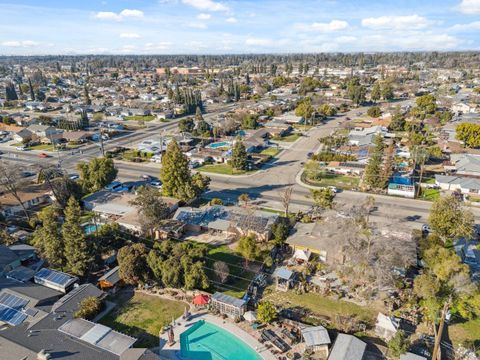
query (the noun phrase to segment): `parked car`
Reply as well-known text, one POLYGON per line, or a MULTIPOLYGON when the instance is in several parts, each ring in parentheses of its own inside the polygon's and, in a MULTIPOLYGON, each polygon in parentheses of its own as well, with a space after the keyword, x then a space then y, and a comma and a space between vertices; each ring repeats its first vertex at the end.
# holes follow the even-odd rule
POLYGON ((313 155, 315 153, 311 152, 308 152, 307 154, 307 158, 310 159, 313 155))
POLYGON ((17 145, 16 150, 21 151, 26 151, 27 149, 27 147, 23 146, 18 146, 17 145))
POLYGON ((77 174, 70 174, 69 177, 69 179, 73 180, 77 180, 81 177, 77 174))

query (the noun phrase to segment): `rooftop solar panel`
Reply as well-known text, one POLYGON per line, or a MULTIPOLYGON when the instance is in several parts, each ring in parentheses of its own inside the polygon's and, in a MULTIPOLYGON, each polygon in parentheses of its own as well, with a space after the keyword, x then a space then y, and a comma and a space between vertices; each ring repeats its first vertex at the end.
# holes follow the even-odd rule
POLYGON ((35 274, 35 277, 40 278, 46 281, 61 285, 65 285, 73 279, 75 278, 67 274, 45 268, 43 268, 35 274))
POLYGON ((19 325, 26 319, 27 315, 14 309, 8 307, 4 305, 0 304, 0 321, 1 321, 5 322, 13 326, 19 325))
POLYGON ((16 310, 20 310, 24 308, 28 303, 29 301, 14 295, 3 292, 4 293, 0 293, 0 304, 13 309, 16 310))

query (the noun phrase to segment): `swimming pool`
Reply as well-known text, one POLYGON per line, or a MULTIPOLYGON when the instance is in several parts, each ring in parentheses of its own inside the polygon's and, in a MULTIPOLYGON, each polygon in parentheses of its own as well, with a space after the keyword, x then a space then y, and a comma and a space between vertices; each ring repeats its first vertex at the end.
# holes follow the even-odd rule
POLYGON ((182 359, 209 360, 258 360, 262 359, 253 349, 241 340, 231 333, 203 320, 200 320, 194 324, 187 330, 180 335, 181 354, 182 359))
POLYGON ((229 147, 230 145, 230 143, 225 141, 223 142, 218 142, 210 144, 205 147, 215 149, 218 148, 229 147))
POLYGON ((82 226, 84 233, 88 235, 93 233, 101 227, 101 225, 97 224, 85 224, 82 226))

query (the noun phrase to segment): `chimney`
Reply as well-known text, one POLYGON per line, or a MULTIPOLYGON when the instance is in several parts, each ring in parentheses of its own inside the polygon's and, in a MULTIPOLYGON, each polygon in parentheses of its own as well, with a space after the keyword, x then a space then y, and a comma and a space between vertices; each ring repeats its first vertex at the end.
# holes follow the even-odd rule
POLYGON ((37 354, 37 360, 49 360, 51 359, 51 355, 43 349, 37 354))

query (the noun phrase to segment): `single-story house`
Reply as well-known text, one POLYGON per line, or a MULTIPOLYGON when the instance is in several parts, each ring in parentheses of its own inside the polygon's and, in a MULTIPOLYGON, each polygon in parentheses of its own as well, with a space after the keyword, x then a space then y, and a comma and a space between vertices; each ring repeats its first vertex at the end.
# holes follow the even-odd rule
POLYGON ((33 125, 29 125, 27 129, 40 138, 48 138, 52 135, 57 133, 57 131, 54 127, 46 125, 35 124, 33 125))
POLYGON ((435 184, 439 186, 442 190, 453 191, 459 191, 463 194, 472 195, 477 195, 480 191, 480 178, 465 177, 448 175, 435 175, 435 184))
POLYGON ((210 230, 219 231, 234 235, 241 235, 254 234, 258 240, 265 241, 269 239, 271 235, 271 227, 278 221, 279 215, 261 211, 249 212, 245 209, 240 207, 227 207, 219 205, 215 205, 199 209, 184 207, 178 208, 173 218, 186 224, 188 229, 194 231, 206 231, 210 230))
POLYGON ((182 222, 177 220, 171 219, 167 219, 162 221, 156 226, 155 233, 155 239, 165 240, 168 239, 178 239, 183 235, 184 231, 186 225, 182 222))
POLYGON ((5 217, 13 216, 17 214, 21 214, 24 206, 27 211, 34 207, 43 204, 49 203, 51 200, 50 193, 49 195, 50 190, 46 184, 33 184, 31 185, 27 185, 17 192, 17 194, 23 204, 23 208, 18 201, 11 193, 5 193, 0 196, 0 213, 5 217))
POLYGON ((18 142, 24 143, 29 141, 32 140, 33 134, 31 131, 25 128, 21 129, 23 130, 18 131, 13 135, 13 139, 18 142))
POLYGON ((87 140, 91 135, 92 134, 86 131, 66 131, 62 133, 63 140, 64 139, 69 142, 80 143, 87 141, 87 140))
POLYGON ((347 175, 350 174, 361 176, 365 170, 366 164, 358 162, 352 161, 345 162, 331 161, 325 167, 326 170, 337 174, 347 175))
POLYGON ((457 176, 458 175, 476 176, 480 177, 480 156, 476 155, 468 154, 452 154, 450 161, 453 165, 453 169, 457 176))
MULTIPOLYGON (((127 229, 137 232, 142 232, 142 226, 137 208, 129 203, 136 198, 135 194, 123 192, 114 192, 107 190, 102 190, 87 197, 82 200, 85 208, 98 214, 99 214, 102 219, 115 222, 127 229)), ((176 199, 166 197, 162 197, 169 207, 169 213, 173 213, 178 207, 179 201, 176 199)))
POLYGON ((15 252, 10 249, 6 246, 4 245, 0 245, 0 276, 1 276, 10 271, 21 265, 21 263, 20 259, 15 252))

